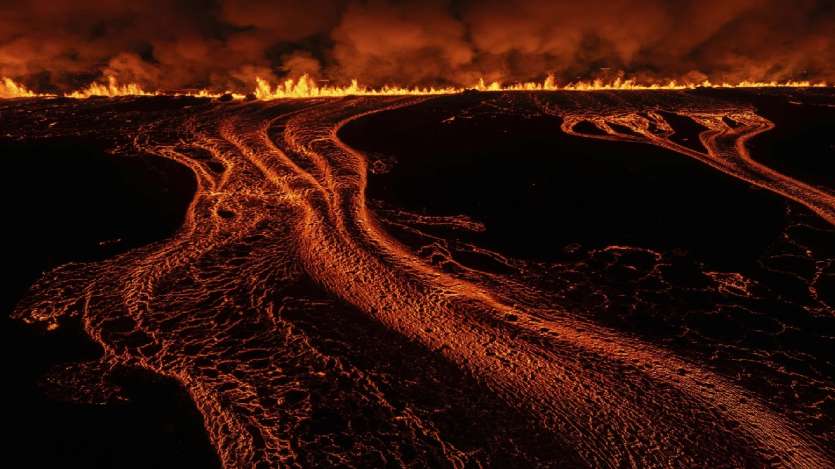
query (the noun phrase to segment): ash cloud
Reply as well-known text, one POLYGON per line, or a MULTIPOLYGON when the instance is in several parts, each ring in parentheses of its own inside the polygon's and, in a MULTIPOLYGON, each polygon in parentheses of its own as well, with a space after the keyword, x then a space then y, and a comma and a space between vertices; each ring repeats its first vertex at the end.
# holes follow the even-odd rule
POLYGON ((683 79, 692 81, 789 80, 835 81, 835 4, 829 0, 638 0, 572 0, 463 0, 459 1, 359 0, 252 1, 240 0, 148 0, 130 3, 117 0, 0 0, 0 76, 8 76, 43 91, 67 90, 111 74, 123 82, 136 82, 149 89, 209 88, 248 90, 257 76, 271 80, 308 74, 323 80, 343 82, 355 77, 367 85, 469 85, 481 78, 509 82, 541 79, 551 72, 562 82, 596 78, 611 79, 619 73, 645 80, 683 79))

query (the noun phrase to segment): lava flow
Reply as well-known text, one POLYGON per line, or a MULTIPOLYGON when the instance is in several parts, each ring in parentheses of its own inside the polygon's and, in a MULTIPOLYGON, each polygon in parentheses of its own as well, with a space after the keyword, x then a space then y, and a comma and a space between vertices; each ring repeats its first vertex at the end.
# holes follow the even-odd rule
MULTIPOLYGON (((597 323, 509 274, 460 274, 439 268, 384 230, 385 225, 366 199, 370 160, 340 139, 340 128, 365 117, 433 101, 431 96, 362 96, 339 99, 305 99, 213 104, 136 127, 132 148, 175 160, 192 169, 199 184, 183 224, 174 236, 97 263, 70 263, 45 274, 16 309, 15 317, 56 328, 65 316, 81 316, 86 332, 104 347, 103 367, 134 366, 177 379, 188 391, 202 415, 213 444, 226 468, 345 464, 359 466, 383 464, 464 466, 500 462, 498 451, 540 467, 558 463, 596 467, 744 466, 833 467, 832 442, 814 435, 807 426, 772 408, 764 397, 705 365, 681 357, 662 346, 597 323), (487 445, 466 447, 460 429, 487 401, 495 409, 480 425, 487 445), (403 368, 420 368, 417 373, 384 366, 390 355, 406 357, 403 368), (391 345, 369 360, 363 355, 391 345)), ((593 93, 497 93, 481 98, 491 106, 510 108, 529 103, 536 112, 562 119, 562 131, 574 136, 653 144, 695 160, 804 206, 835 225, 835 195, 770 169, 750 158, 745 142, 774 126, 749 107, 701 98, 687 91, 593 93), (678 143, 665 113, 675 113, 704 127, 699 136, 703 150, 678 143)), ((480 226, 460 221, 465 230, 480 226)))
MULTIPOLYGON (((619 112, 611 115, 594 113, 565 113, 561 129, 568 134, 585 137, 627 142, 641 142, 660 146, 703 162, 719 170, 757 186, 770 190, 794 201, 804 205, 831 224, 835 226, 835 194, 809 185, 768 168, 752 159, 745 145, 746 141, 773 128, 773 124, 751 110, 739 109, 720 113, 683 110, 680 114, 707 129, 697 136, 706 151, 695 150, 669 139, 676 132, 660 113, 652 111, 619 112), (598 133, 587 133, 575 130, 575 126, 584 122, 592 124, 598 133)), ((552 110, 551 113, 564 114, 559 110, 552 110)))

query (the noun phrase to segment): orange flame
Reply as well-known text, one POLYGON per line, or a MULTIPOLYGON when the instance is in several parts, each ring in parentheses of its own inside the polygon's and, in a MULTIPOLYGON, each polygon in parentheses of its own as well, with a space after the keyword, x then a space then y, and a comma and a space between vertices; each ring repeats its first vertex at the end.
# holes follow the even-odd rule
POLYGON ((352 95, 420 95, 451 94, 473 89, 480 91, 557 91, 562 90, 575 91, 614 90, 672 90, 693 89, 701 87, 714 88, 792 87, 827 87, 827 83, 821 82, 800 81, 770 82, 744 81, 737 83, 713 83, 707 80, 696 83, 683 83, 674 80, 662 83, 644 84, 632 79, 617 79, 607 82, 600 80, 573 82, 563 85, 558 84, 554 76, 550 75, 542 82, 528 82, 512 84, 502 84, 498 82, 485 83, 483 79, 469 88, 442 87, 438 88, 408 88, 393 86, 378 88, 368 88, 359 85, 355 78, 350 85, 341 87, 320 86, 306 74, 296 80, 288 79, 274 88, 266 81, 260 78, 256 78, 255 96, 261 100, 292 98, 333 97, 352 95))
POLYGON ((84 89, 78 90, 65 95, 67 97, 80 99, 87 98, 94 96, 112 97, 123 96, 148 96, 162 94, 158 92, 146 92, 137 84, 133 83, 120 85, 114 76, 107 76, 107 84, 102 84, 94 82, 84 89))
POLYGON ((18 98, 42 96, 30 90, 23 85, 9 78, 4 77, 0 83, 0 98, 18 98))
POLYGON ((106 76, 107 84, 93 82, 85 88, 68 93, 63 96, 67 97, 81 99, 92 97, 109 97, 132 96, 189 96, 203 98, 219 98, 224 95, 229 94, 235 99, 243 99, 245 95, 229 92, 213 92, 205 89, 183 92, 184 91, 167 92, 158 90, 151 92, 146 91, 137 83, 119 84, 118 80, 112 76, 106 76))
POLYGON ((393 86, 387 86, 376 89, 360 86, 357 79, 353 79, 350 85, 344 86, 320 86, 308 75, 304 74, 298 80, 288 79, 273 88, 266 80, 256 77, 256 88, 254 93, 257 98, 263 100, 293 98, 334 97, 353 95, 413 95, 452 94, 462 90, 453 87, 435 88, 408 88, 393 86))
POLYGON ((658 83, 641 83, 636 80, 619 78, 606 82, 599 79, 591 81, 580 81, 559 85, 553 75, 549 75, 543 82, 529 82, 506 85, 495 82, 487 84, 482 80, 472 88, 481 91, 557 91, 561 90, 574 91, 619 90, 676 90, 702 88, 751 88, 774 87, 824 87, 829 86, 824 82, 798 81, 771 82, 745 81, 737 83, 714 83, 708 80, 692 83, 679 82, 675 80, 658 83))
MULTIPOLYGON (((447 87, 411 87, 389 86, 374 88, 363 86, 354 78, 349 85, 337 86, 322 85, 306 74, 297 79, 288 79, 274 86, 257 76, 253 94, 257 99, 264 100, 300 98, 340 97, 352 95, 377 96, 406 95, 436 95, 457 93, 470 89, 487 92, 500 91, 583 91, 610 90, 679 90, 703 88, 822 87, 830 86, 824 82, 799 81, 769 82, 752 81, 714 83, 708 80, 700 82, 681 82, 674 80, 656 83, 642 83, 632 79, 617 78, 611 81, 595 80, 559 84, 553 75, 549 75, 544 81, 503 84, 496 81, 487 83, 482 79, 469 88, 447 87)), ((81 99, 97 96, 103 97, 168 95, 213 98, 230 95, 235 99, 244 99, 244 94, 203 90, 183 92, 146 91, 136 83, 120 84, 114 76, 108 76, 105 83, 93 82, 85 88, 68 93, 66 97, 81 99)), ((3 78, 0 82, 0 98, 51 96, 33 92, 10 78, 3 78)))

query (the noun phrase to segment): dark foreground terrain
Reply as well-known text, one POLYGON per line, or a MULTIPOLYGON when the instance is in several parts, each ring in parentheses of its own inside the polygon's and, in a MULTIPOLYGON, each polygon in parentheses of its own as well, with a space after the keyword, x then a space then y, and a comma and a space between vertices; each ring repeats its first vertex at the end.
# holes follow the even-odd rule
POLYGON ((831 89, 757 91, 481 93, 436 97, 394 97, 231 103, 182 98, 0 101, 0 146, 7 174, 2 190, 9 230, 2 297, 8 420, 11 458, 32 467, 92 467, 457 466, 831 466, 835 454, 835 142, 835 95, 831 89))

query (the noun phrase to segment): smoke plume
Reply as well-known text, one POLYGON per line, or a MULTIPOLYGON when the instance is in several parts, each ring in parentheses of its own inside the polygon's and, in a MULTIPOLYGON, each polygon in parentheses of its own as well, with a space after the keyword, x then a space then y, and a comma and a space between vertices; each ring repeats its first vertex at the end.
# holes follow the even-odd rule
POLYGON ((271 81, 308 74, 324 82, 343 83, 355 78, 368 85, 471 85, 481 78, 506 82, 538 80, 551 73, 561 82, 624 76, 645 80, 783 81, 790 80, 835 81, 835 3, 830 0, 573 0, 427 0, 270 0, 146 0, 132 3, 118 0, 0 0, 0 77, 9 77, 39 91, 65 91, 111 75, 121 82, 135 82, 148 89, 204 88, 250 90, 257 76, 271 81))

